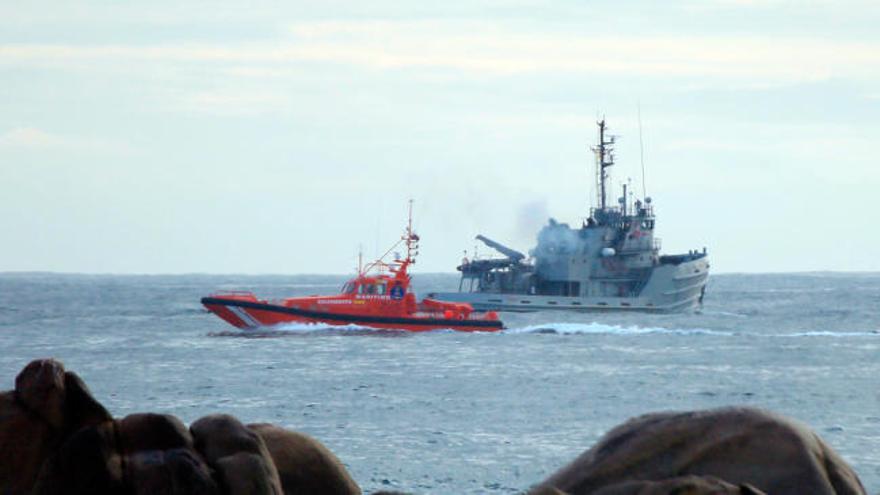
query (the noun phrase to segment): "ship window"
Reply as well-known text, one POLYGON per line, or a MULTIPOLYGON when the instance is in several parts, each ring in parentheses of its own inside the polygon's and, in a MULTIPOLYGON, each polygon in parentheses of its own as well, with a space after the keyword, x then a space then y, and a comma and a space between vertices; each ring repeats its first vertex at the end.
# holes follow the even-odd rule
POLYGON ((355 285, 351 282, 347 282, 343 287, 341 292, 344 294, 350 294, 354 293, 355 289, 355 285))
POLYGON ((555 301, 548 301, 548 304, 551 305, 557 305, 557 302, 555 301))
POLYGON ((597 305, 603 306, 607 306, 609 304, 605 302, 598 302, 597 305))
POLYGON ((365 285, 365 293, 368 294, 376 294, 376 285, 374 284, 367 284, 369 285, 365 285))
POLYGON ((572 302, 571 304, 576 306, 580 306, 582 304, 579 302, 572 302))
POLYGON ((357 289, 358 294, 362 294, 366 293, 366 288, 365 284, 359 284, 357 288, 358 290, 357 289))
POLYGON ((383 283, 381 283, 376 285, 376 293, 379 295, 385 295, 386 293, 386 285, 383 283))

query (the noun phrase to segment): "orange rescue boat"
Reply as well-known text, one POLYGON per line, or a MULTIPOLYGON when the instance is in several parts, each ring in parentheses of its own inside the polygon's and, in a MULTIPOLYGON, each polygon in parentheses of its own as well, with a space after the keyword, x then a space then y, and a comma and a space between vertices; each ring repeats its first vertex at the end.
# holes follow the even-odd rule
POLYGON ((298 297, 272 301, 259 299, 251 292, 220 292, 201 299, 202 304, 213 313, 238 328, 246 329, 292 322, 331 325, 353 325, 381 329, 398 329, 410 331, 426 331, 440 329, 450 329, 460 331, 498 331, 504 327, 495 312, 476 314, 470 304, 445 302, 429 299, 419 302, 411 288, 411 277, 407 272, 408 267, 414 264, 419 238, 412 230, 412 202, 405 235, 382 257, 365 268, 359 268, 357 276, 346 283, 338 295, 298 297), (406 257, 387 263, 382 260, 403 242, 406 248, 406 257))

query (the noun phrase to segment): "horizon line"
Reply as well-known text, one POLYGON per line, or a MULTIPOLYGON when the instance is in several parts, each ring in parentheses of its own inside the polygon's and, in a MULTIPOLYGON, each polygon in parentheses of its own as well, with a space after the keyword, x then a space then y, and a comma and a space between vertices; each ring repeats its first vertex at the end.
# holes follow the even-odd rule
MULTIPOLYGON (((337 272, 319 272, 278 273, 258 272, 260 273, 237 272, 106 272, 54 271, 50 270, 0 270, 0 276, 17 275, 47 275, 70 276, 199 276, 238 276, 249 277, 272 276, 290 277, 299 276, 326 276, 330 277, 355 276, 352 272, 341 273, 337 272)), ((715 273, 710 273, 710 277, 721 275, 788 275, 829 274, 851 274, 880 275, 880 270, 847 270, 843 269, 837 270, 822 269, 820 270, 762 271, 723 271, 715 273)), ((454 275, 458 276, 458 272, 419 272, 420 275, 454 275)))

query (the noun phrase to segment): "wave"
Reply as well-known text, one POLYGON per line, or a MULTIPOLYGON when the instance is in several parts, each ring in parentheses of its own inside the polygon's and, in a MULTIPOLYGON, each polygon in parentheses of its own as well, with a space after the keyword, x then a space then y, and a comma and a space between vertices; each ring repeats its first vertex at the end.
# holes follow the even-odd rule
POLYGON ((503 333, 512 334, 541 334, 594 335, 622 335, 622 336, 655 334, 660 335, 674 335, 691 336, 700 335, 730 337, 785 338, 820 337, 848 338, 857 337, 880 337, 880 330, 866 331, 808 331, 784 333, 742 332, 716 330, 701 328, 672 328, 610 325, 593 322, 591 323, 552 323, 532 325, 522 327, 505 329, 503 333))
POLYGON ((809 331, 784 334, 770 335, 774 337, 791 337, 789 338, 803 337, 880 337, 880 330, 875 330, 871 331, 842 332, 822 331, 809 331))
MULTIPOLYGON (((651 335, 704 336, 729 337, 777 338, 829 337, 840 338, 867 337, 880 337, 880 330, 868 331, 837 332, 831 331, 808 331, 785 333, 746 332, 715 330, 704 328, 675 328, 628 326, 605 324, 596 322, 584 323, 570 323, 554 322, 520 327, 507 328, 497 333, 510 335, 523 334, 594 335, 607 335, 628 336, 651 335)), ((339 326, 314 323, 282 323, 274 326, 243 330, 235 330, 209 333, 209 336, 221 337, 268 338, 274 337, 336 335, 359 336, 369 335, 390 336, 429 334, 462 334, 452 329, 441 329, 419 332, 412 332, 401 329, 378 329, 354 324, 339 326)))
MULTIPOLYGON (((295 332, 310 332, 330 330, 348 331, 357 330, 367 330, 370 328, 352 324, 342 326, 315 323, 287 322, 289 323, 282 323, 269 327, 265 327, 265 329, 274 331, 295 332)), ((250 330, 253 331, 261 331, 259 330, 250 330)))
POLYGON ((554 323, 525 326, 527 327, 505 329, 503 333, 514 334, 543 333, 564 334, 583 334, 600 335, 604 334, 615 335, 636 335, 655 334, 733 336, 737 333, 700 328, 682 329, 669 329, 661 327, 647 327, 610 325, 592 322, 594 323, 554 323))
POLYGON ((263 338, 294 337, 351 335, 349 336, 403 336, 411 333, 404 330, 386 329, 379 329, 350 324, 342 326, 313 323, 295 323, 291 322, 271 326, 255 328, 244 330, 233 330, 207 333, 211 337, 223 337, 252 338, 256 339, 263 338))
POLYGON ((695 312, 698 314, 708 316, 726 316, 740 318, 747 318, 750 316, 749 314, 739 313, 717 310, 712 310, 700 309, 695 312))

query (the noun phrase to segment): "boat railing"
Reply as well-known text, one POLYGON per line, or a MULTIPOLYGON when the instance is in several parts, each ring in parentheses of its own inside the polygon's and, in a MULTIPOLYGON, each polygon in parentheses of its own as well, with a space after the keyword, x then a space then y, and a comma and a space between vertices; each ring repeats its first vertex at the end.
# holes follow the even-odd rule
POLYGON ((214 292, 214 295, 227 296, 247 296, 254 295, 252 291, 238 290, 219 290, 214 292))
POLYGON ((474 311, 467 315, 456 315, 452 318, 450 318, 442 311, 435 311, 421 310, 417 313, 427 317, 437 319, 455 319, 461 321, 480 321, 497 319, 497 314, 494 318, 485 312, 479 311, 481 312, 474 311))

